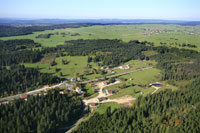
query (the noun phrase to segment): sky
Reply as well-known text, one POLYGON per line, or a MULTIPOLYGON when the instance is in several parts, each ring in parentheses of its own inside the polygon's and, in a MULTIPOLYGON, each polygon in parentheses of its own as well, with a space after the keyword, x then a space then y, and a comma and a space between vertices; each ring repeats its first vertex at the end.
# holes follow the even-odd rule
POLYGON ((0 18, 21 18, 34 19, 49 18, 54 19, 52 18, 69 19, 155 19, 178 20, 200 20, 200 0, 0 0, 0 18))

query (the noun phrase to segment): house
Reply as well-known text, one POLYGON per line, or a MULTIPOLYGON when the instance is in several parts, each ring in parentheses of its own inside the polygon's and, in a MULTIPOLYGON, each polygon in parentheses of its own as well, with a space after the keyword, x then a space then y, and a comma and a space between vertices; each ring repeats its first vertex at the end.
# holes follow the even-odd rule
POLYGON ((80 87, 76 87, 76 91, 78 94, 82 94, 84 92, 82 91, 81 91, 80 87))
POLYGON ((71 78, 70 80, 71 82, 75 82, 76 80, 76 78, 71 78))
POLYGON ((60 91, 59 94, 64 94, 64 91, 60 91))
POLYGON ((45 88, 50 86, 48 85, 44 85, 45 88))
POLYGON ((115 73, 112 69, 108 69, 107 72, 111 73, 115 73))
POLYGON ((112 90, 108 90, 108 94, 113 94, 113 91, 112 90))
POLYGON ((95 92, 99 92, 100 90, 101 89, 97 88, 93 90, 95 90, 95 92))
POLYGON ((25 99, 26 100, 28 96, 27 94, 21 94, 20 97, 21 99, 25 99))
POLYGON ((77 81, 80 81, 82 79, 79 77, 77 77, 77 81))
POLYGON ((133 80, 133 78, 128 79, 131 80, 133 80))
POLYGON ((104 85, 104 86, 108 84, 105 80, 103 83, 102 81, 102 85, 104 85))
POLYGON ((101 97, 97 99, 99 101, 97 102, 101 102, 108 99, 107 97, 101 97))
POLYGON ((123 65, 119 67, 121 69, 126 70, 124 69, 129 69, 129 66, 127 65, 123 65))
POLYGON ((106 89, 106 93, 107 95, 112 94, 113 94, 113 91, 111 90, 106 89))
POLYGON ((160 87, 163 85, 159 83, 151 83, 153 84, 149 84, 149 86, 160 87))
POLYGON ((95 103, 90 103, 89 106, 90 108, 94 108, 99 104, 95 103))
POLYGON ((9 101, 4 101, 0 103, 0 105, 3 104, 1 105, 5 104, 3 105, 8 104, 9 104, 9 101))

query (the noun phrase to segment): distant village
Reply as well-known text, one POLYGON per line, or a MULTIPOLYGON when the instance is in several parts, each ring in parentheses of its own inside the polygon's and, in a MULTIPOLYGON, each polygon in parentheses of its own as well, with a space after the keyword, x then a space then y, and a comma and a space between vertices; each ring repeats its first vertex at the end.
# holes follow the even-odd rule
POLYGON ((148 36, 153 35, 151 34, 156 34, 169 33, 175 32, 178 33, 185 33, 191 35, 195 34, 194 33, 194 31, 190 30, 168 30, 164 29, 166 30, 151 29, 144 29, 143 35, 148 36))

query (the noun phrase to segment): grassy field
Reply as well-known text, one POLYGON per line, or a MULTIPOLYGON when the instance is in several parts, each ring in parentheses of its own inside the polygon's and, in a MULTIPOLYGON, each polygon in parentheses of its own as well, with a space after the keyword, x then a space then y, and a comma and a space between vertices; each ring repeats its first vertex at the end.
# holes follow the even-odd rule
MULTIPOLYGON (((156 65, 156 62, 152 60, 150 61, 151 60, 147 61, 136 60, 132 60, 127 62, 123 65, 129 65, 130 69, 136 69, 144 67, 152 66, 156 65)), ((123 72, 128 70, 116 69, 114 70, 117 72, 123 72)))
POLYGON ((112 103, 104 103, 98 106, 98 109, 94 110, 97 112, 101 114, 105 113, 106 109, 109 107, 111 107, 111 112, 115 111, 113 110, 121 107, 120 106, 120 105, 114 102, 110 102, 112 103))
MULTIPOLYGON (((62 72, 64 78, 65 77, 74 77, 79 74, 79 75, 84 73, 84 72, 87 68, 87 61, 88 57, 86 56, 65 56, 63 57, 59 57, 55 58, 57 65, 53 66, 51 66, 49 61, 42 60, 42 62, 34 63, 25 63, 24 65, 27 67, 32 67, 36 68, 37 67, 41 69, 41 72, 50 73, 54 73, 56 75, 60 76, 60 72, 62 72), (65 65, 62 64, 62 60, 67 60, 69 63, 65 65), (57 72, 55 72, 55 70, 56 68, 61 69, 57 72)), ((96 67, 96 65, 95 63, 91 63, 92 67, 96 67)), ((52 61, 51 57, 50 59, 46 57, 45 58, 52 61)), ((93 76, 97 76, 98 75, 93 75, 93 76)), ((92 79, 92 75, 91 77, 92 79)))
POLYGON ((120 78, 122 78, 126 81, 122 81, 122 83, 109 87, 106 89, 113 90, 119 90, 119 92, 109 97, 112 98, 110 99, 116 98, 127 95, 131 95, 135 97, 139 96, 140 94, 145 95, 152 93, 155 89, 151 87, 148 87, 148 84, 155 82, 160 80, 160 70, 153 68, 154 69, 149 69, 142 71, 140 71, 128 74, 128 75, 121 76, 120 78), (122 89, 119 87, 123 85, 124 84, 126 84, 127 87, 122 89), (135 84, 135 86, 132 86, 132 84, 135 84), (129 80, 132 78, 133 78, 133 80, 129 80))
POLYGON ((175 43, 181 44, 186 43, 194 44, 198 46, 197 50, 200 50, 200 26, 184 26, 176 25, 148 24, 144 24, 142 25, 118 25, 96 26, 87 27, 75 28, 59 29, 53 30, 48 30, 40 32, 35 32, 34 34, 22 36, 6 37, 1 37, 0 39, 2 40, 15 39, 32 39, 39 43, 40 43, 44 46, 50 46, 50 47, 62 44, 64 44, 64 41, 68 40, 87 39, 120 39, 124 41, 136 40, 154 42, 156 46, 157 45, 160 45, 160 42, 165 43, 167 44, 165 45, 179 47, 178 45, 175 45, 175 43), (41 38, 37 38, 35 37, 41 34, 47 34, 49 33, 53 33, 54 35, 47 39, 41 38), (81 35, 72 36, 76 33, 78 33, 81 35), (64 35, 60 33, 65 33, 65 35, 64 35), (58 32, 60 34, 55 34, 58 32), (162 32, 165 31, 167 32, 162 32))

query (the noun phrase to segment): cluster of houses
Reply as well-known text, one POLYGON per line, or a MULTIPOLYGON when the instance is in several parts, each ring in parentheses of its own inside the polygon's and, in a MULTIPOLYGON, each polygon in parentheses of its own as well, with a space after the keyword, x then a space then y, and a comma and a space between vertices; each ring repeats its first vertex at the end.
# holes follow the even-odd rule
POLYGON ((71 82, 80 81, 81 79, 81 77, 78 77, 76 78, 73 77, 71 78, 70 79, 71 82))
POLYGON ((104 66, 100 68, 102 69, 100 70, 105 70, 105 72, 110 73, 114 73, 116 72, 108 67, 104 66))
POLYGON ((146 31, 142 34, 147 35, 156 34, 165 33, 178 32, 185 33, 189 33, 187 34, 193 35, 194 33, 194 31, 192 30, 165 30, 151 29, 143 29, 146 31))

